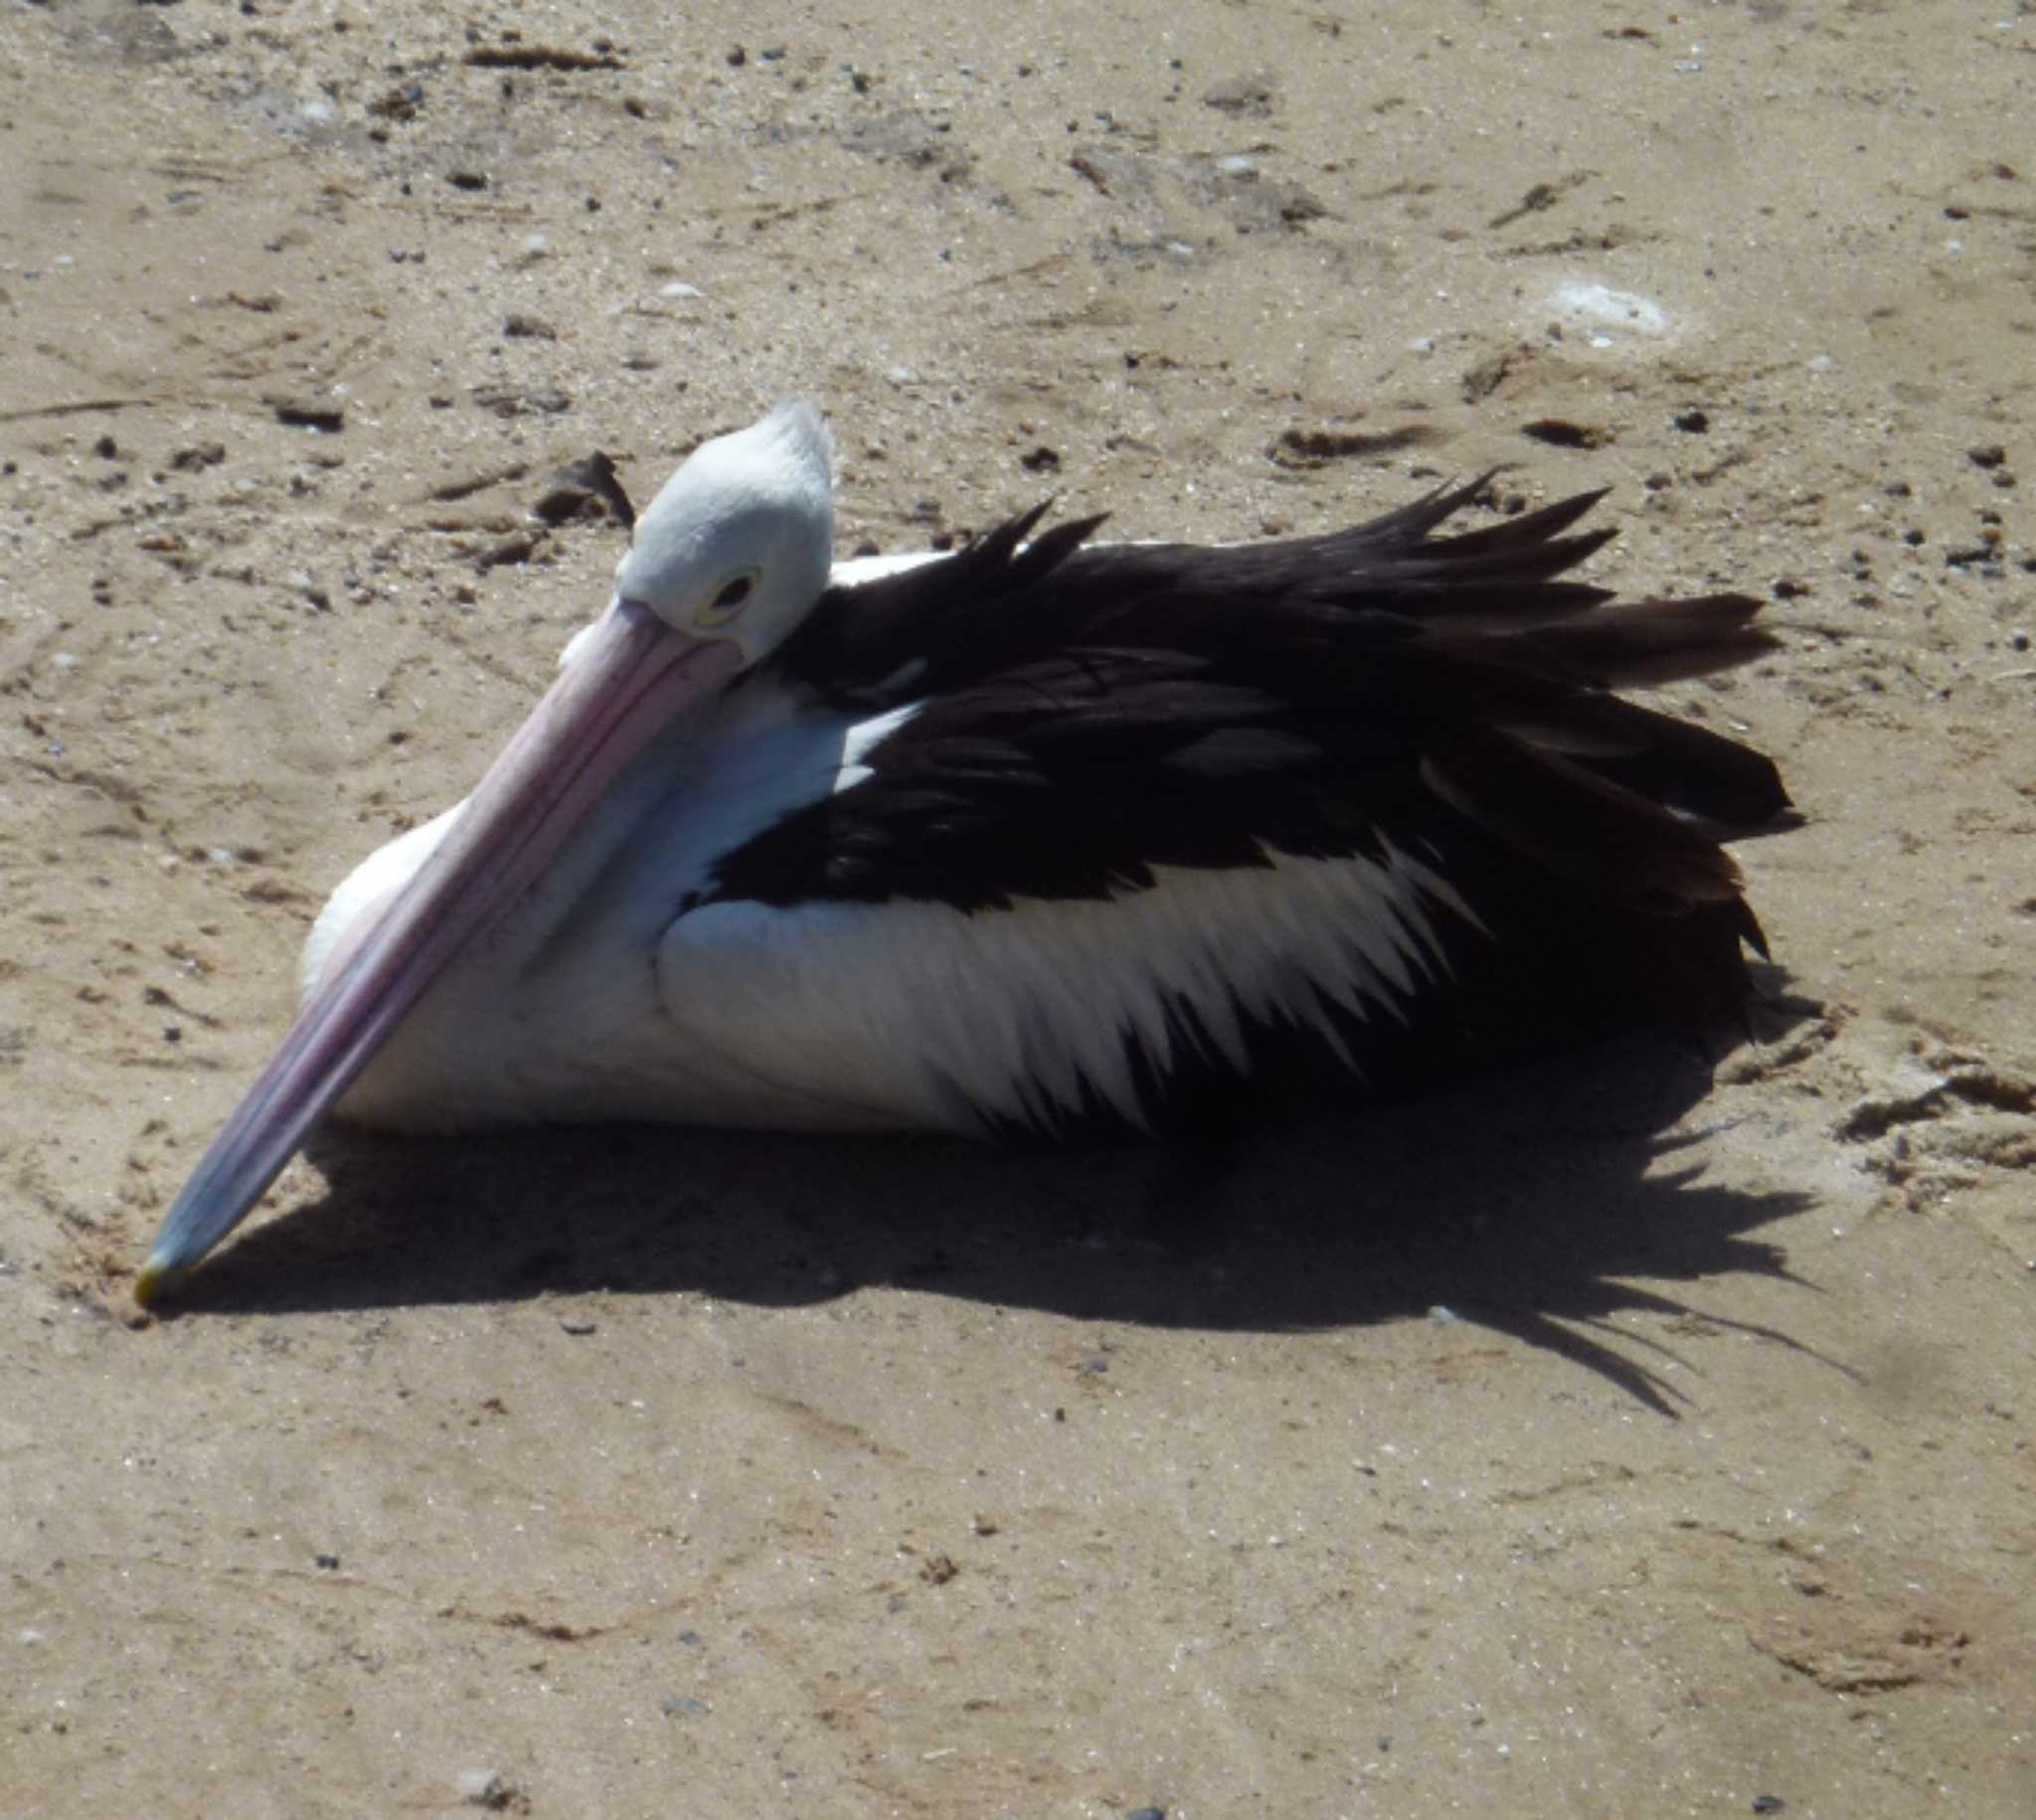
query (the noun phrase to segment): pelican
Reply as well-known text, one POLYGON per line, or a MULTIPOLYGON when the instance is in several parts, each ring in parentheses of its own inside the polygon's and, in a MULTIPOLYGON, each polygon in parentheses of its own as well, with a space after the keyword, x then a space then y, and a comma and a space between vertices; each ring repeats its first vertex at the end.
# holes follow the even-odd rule
POLYGON ((1766 952, 1727 842, 1786 825, 1789 803, 1773 762, 1743 744, 1615 693, 1717 672, 1777 647, 1742 593, 1624 603, 1565 575, 1613 534, 1572 531, 1598 492, 1452 535, 1441 529, 1483 483, 1436 491, 1356 529, 1248 545, 1095 544, 1096 517, 1043 529, 1039 506, 950 554, 833 564, 831 441, 818 411, 798 400, 694 451, 637 524, 603 613, 566 646, 558 679, 464 801, 372 854, 336 891, 307 939, 301 1012, 167 1213, 135 1285, 144 1304, 161 1296, 243 1219, 326 1112, 367 1125, 446 1132, 517 1121, 652 1120, 792 1129, 1063 1136, 1099 1123, 1153 1130, 1189 1082, 1244 1078, 1272 1047, 1309 1045, 1377 1087, 1418 1033, 1571 1003, 1706 1017, 1745 1006, 1748 946, 1766 952))

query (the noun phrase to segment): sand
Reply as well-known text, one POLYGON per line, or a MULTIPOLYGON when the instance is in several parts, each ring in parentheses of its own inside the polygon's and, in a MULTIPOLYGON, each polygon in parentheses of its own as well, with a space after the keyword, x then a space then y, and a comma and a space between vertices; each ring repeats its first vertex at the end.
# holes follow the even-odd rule
POLYGON ((0 908, 1 1165, 0 1813, 1015 1816, 1999 1814, 2036 1812, 2035 1291, 2036 551, 2026 503, 2036 359, 2036 15, 2019 5, 1624 4, 785 9, 78 0, 0 14, 0 908), (465 789, 602 597, 619 531, 530 516, 558 465, 604 448, 642 500, 689 445, 794 390, 821 401, 840 438, 842 551, 962 535, 1050 492, 1130 536, 1240 537, 1339 525, 1490 464, 1529 502, 1602 485, 1621 537, 1591 573, 1633 591, 1741 586, 1773 597, 1782 653, 1669 702, 1778 755, 1809 823, 1743 856, 1776 954, 1760 1041, 1717 1066, 1651 1037, 1521 1068, 1403 1109, 1295 1120, 1206 1184, 1140 1151, 1073 1157, 626 1129, 434 1144, 323 1138, 166 1320, 133 1309, 126 1282, 169 1196, 283 1028, 307 920, 358 857, 465 789))

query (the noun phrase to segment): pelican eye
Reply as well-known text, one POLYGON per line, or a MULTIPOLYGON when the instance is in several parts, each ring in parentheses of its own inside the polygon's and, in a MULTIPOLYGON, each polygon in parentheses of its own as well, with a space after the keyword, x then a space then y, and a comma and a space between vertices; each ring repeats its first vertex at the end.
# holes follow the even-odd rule
POLYGON ((724 581, 709 600, 695 613, 696 624, 709 627, 724 625, 738 617, 753 595, 760 577, 756 569, 741 571, 724 581))

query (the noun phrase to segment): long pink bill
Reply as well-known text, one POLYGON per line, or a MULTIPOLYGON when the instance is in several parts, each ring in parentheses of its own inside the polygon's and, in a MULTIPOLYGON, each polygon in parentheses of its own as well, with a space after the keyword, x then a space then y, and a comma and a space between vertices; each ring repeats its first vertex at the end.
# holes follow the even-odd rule
POLYGON ((689 703, 726 683, 744 661, 735 644, 675 632, 645 607, 617 598, 583 639, 564 672, 488 770, 446 836, 366 934, 335 960, 267 1065, 216 1135, 160 1226, 133 1291, 144 1306, 160 1298, 247 1215, 322 1116, 345 1092, 429 985, 491 921, 533 884, 617 775, 689 703))

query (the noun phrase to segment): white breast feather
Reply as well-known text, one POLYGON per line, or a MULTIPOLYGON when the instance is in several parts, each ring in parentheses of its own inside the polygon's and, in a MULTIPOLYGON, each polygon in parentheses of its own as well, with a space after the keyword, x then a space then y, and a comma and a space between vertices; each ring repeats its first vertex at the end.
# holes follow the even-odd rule
POLYGON ((817 904, 776 910, 755 903, 716 903, 675 920, 657 950, 657 982, 666 1011, 709 1070, 742 1084, 746 1121, 836 1127, 935 1126, 978 1135, 994 1120, 1053 1122, 1084 1109, 1084 1083, 1133 1125, 1145 1115, 1126 1041, 1136 1043, 1163 1073, 1175 1059, 1171 1001, 1191 1007, 1221 1055, 1240 1068, 1246 1063, 1244 1016, 1316 1030, 1341 1050, 1331 1005, 1360 1018, 1402 1018, 1404 1002, 1444 964, 1435 933, 1435 912, 1470 915, 1448 885, 1410 854, 1392 850, 1384 862, 1273 857, 1263 870, 1160 870, 1152 888, 1102 901, 1026 902, 1009 910, 967 912, 932 903, 817 904))

